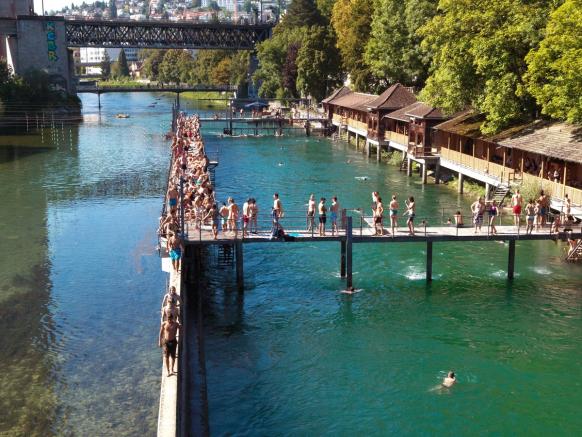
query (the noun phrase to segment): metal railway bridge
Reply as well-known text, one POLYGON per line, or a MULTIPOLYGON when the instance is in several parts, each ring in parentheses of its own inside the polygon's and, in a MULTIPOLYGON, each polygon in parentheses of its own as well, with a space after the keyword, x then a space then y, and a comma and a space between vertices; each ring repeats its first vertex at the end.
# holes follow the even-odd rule
POLYGON ((225 49, 230 50, 253 50, 257 44, 269 38, 275 23, 245 25, 241 24, 170 22, 133 21, 100 21, 78 20, 65 20, 66 41, 68 47, 126 47, 149 48, 225 49))

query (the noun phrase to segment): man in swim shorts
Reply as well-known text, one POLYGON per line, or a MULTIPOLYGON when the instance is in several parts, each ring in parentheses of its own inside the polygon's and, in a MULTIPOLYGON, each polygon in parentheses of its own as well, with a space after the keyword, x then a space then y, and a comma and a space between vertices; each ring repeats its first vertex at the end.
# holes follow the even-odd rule
POLYGON ((315 202, 315 198, 314 194, 311 194, 308 202, 307 219, 307 232, 312 232, 314 227, 314 223, 315 207, 316 206, 315 202))
POLYGON ((519 189, 517 189, 511 200, 512 208, 514 216, 514 225, 518 227, 518 231, 519 230, 520 224, 520 216, 522 208, 523 199, 519 189))
POLYGON ((483 217, 485 210, 485 204, 483 198, 479 197, 471 206, 471 211, 473 215, 473 220, 475 233, 480 232, 483 221, 483 217))
POLYGON ((336 233, 338 233, 337 220, 338 216, 338 212, 340 207, 336 197, 335 195, 332 199, 332 203, 330 207, 330 211, 331 225, 332 237, 336 233))
POLYGON ((392 235, 395 235, 395 231, 398 225, 397 226, 397 221, 398 207, 399 207, 398 203, 396 199, 396 195, 393 195, 391 201, 389 205, 390 211, 390 215, 392 231, 392 235))
POLYGON ((177 339, 178 330, 181 329, 181 325, 174 320, 174 317, 170 314, 167 321, 163 322, 160 328, 158 346, 163 348, 166 369, 168 378, 174 371, 174 365, 176 357, 177 339))
POLYGON ((319 236, 325 236, 325 232, 326 218, 327 207, 325 205, 325 201, 326 199, 322 197, 318 206, 319 218, 319 236))
POLYGON ((171 259, 174 270, 178 272, 180 269, 180 260, 182 255, 183 247, 182 241, 178 235, 174 233, 172 233, 169 238, 167 244, 167 248, 169 255, 171 259))
POLYGON ((170 212, 174 212, 177 208, 178 198, 179 194, 178 191, 175 186, 171 186, 167 194, 170 210, 170 212))

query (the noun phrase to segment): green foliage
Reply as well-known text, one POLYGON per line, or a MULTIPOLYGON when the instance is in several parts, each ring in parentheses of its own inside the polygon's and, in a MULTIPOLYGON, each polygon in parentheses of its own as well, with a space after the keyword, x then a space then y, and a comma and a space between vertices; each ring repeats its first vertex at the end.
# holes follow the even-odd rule
POLYGON ((314 0, 292 0, 292 1, 288 8, 286 13, 281 22, 281 26, 286 29, 291 29, 306 26, 313 26, 325 24, 325 21, 316 5, 314 0))
POLYGON ((540 44, 539 48, 530 52, 526 58, 528 69, 525 79, 528 91, 535 97, 544 114, 571 122, 578 123, 582 122, 582 37, 582 0, 566 0, 563 5, 552 13, 546 28, 545 37, 540 44))
POLYGON ((433 56, 432 72, 420 97, 450 113, 472 106, 486 115, 486 119, 481 128, 484 134, 494 133, 514 122, 525 118, 535 110, 532 98, 525 90, 523 77, 526 70, 525 55, 539 43, 553 0, 499 0, 484 2, 477 0, 440 0, 439 13, 418 31, 423 38, 422 47, 433 56))
POLYGON ((129 68, 127 60, 124 49, 121 49, 117 61, 117 75, 121 77, 127 77, 130 75, 129 68))
POLYGON ((172 49, 165 52, 162 62, 159 64, 158 80, 164 83, 175 83, 177 84, 181 82, 182 74, 187 65, 188 60, 191 59, 191 55, 187 51, 179 49, 172 49))
POLYGON ((368 42, 370 35, 370 20, 373 10, 373 3, 368 0, 337 0, 333 7, 331 22, 337 36, 337 40, 336 44, 341 54, 342 64, 345 71, 349 74, 355 89, 359 91, 367 91, 374 90, 377 83, 364 59, 365 48, 368 42))
POLYGON ((420 49, 420 37, 417 32, 419 28, 436 14, 437 0, 375 0, 372 17, 371 36, 366 46, 364 59, 369 66, 372 73, 383 80, 384 86, 398 82, 409 85, 423 85, 428 75, 430 57, 420 49))
POLYGON ((100 64, 101 72, 101 78, 102 80, 106 80, 110 77, 111 73, 111 61, 107 52, 106 51, 103 59, 100 64))
POLYGON ((144 56, 142 70, 145 76, 153 80, 157 80, 158 78, 160 65, 164 58, 165 50, 153 49, 151 50, 144 50, 140 51, 140 57, 144 56))

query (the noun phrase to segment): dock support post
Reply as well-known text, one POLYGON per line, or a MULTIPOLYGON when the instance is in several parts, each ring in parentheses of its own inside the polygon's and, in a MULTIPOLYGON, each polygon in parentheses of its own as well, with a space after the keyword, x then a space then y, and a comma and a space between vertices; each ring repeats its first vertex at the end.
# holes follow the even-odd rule
POLYGON ((435 168, 435 175, 434 173, 435 179, 435 184, 439 184, 440 182, 440 162, 437 161, 435 168))
POLYGON ((463 174, 459 172, 458 177, 458 193, 463 194, 464 174, 463 176, 463 174))
POLYGON ((358 150, 359 144, 359 134, 357 133, 355 133, 355 142, 356 150, 358 150))
POLYGON ((242 241, 235 241, 235 248, 236 268, 237 288, 239 292, 244 291, 244 281, 243 258, 243 250, 242 241))
POLYGON ((99 92, 97 92, 98 98, 98 108, 100 111, 101 107, 101 102, 100 97, 101 93, 99 92))
POLYGON ((426 184, 427 182, 427 164, 426 161, 423 165, 422 163, 422 184, 426 184))
POLYGON ((426 268, 426 279, 428 282, 432 281, 432 262, 433 246, 433 242, 431 241, 427 241, 426 254, 427 257, 426 262, 427 263, 426 268))
POLYGON ((489 198, 491 190, 491 185, 488 183, 486 183, 485 186, 485 199, 488 200, 489 200, 489 198))
POLYGON ((340 267, 340 274, 341 278, 345 278, 346 276, 346 240, 341 240, 341 246, 340 267))
POLYGON ((407 160, 407 176, 412 176, 412 161, 410 157, 408 157, 407 160))
POLYGON ((509 243, 509 247, 508 268, 508 279, 512 280, 514 278, 515 256, 515 240, 510 240, 509 243))
POLYGON ((382 148, 380 142, 379 143, 377 147, 377 151, 376 149, 377 154, 376 158, 377 162, 380 162, 381 160, 381 154, 382 148))
POLYGON ((352 217, 347 217, 346 232, 346 268, 347 272, 346 285, 346 291, 353 291, 352 274, 352 217))

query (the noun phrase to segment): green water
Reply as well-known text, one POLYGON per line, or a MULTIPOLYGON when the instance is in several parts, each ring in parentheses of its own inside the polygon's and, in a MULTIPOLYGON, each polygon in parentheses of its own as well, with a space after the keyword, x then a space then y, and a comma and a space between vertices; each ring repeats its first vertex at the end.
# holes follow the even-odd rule
MULTIPOLYGON (((424 245, 356 245, 354 249, 354 285, 362 291, 351 297, 339 293, 339 244, 245 245, 245 294, 237 294, 231 269, 209 271, 202 281, 207 285, 204 302, 210 421, 212 435, 423 434, 575 434, 582 424, 577 411, 581 399, 581 267, 562 263, 563 246, 542 242, 517 244, 516 281, 506 281, 507 246, 502 244, 434 244, 434 283, 424 283, 424 245), (430 391, 451 367, 459 374, 459 384, 450 391, 430 391)), ((84 123, 63 133, 0 138, 0 329, 0 435, 155 435, 161 362, 156 343, 159 304, 166 279, 160 268, 155 235, 169 154, 163 136, 169 127, 171 98, 138 93, 102 95, 103 109, 99 117, 95 96, 84 96, 84 123), (125 111, 132 117, 121 121, 113 115, 125 111)), ((303 207, 309 193, 338 197, 345 207, 369 207, 371 191, 417 196, 419 215, 438 221, 443 209, 467 208, 470 201, 441 186, 421 186, 418 177, 407 178, 395 168, 369 161, 349 146, 299 137, 251 139, 218 139, 223 126, 204 127, 209 150, 221 152, 216 176, 220 198, 254 195, 264 213, 268 212, 273 191, 279 191, 288 212, 303 207), (356 181, 355 176, 369 176, 369 181, 356 181)))

